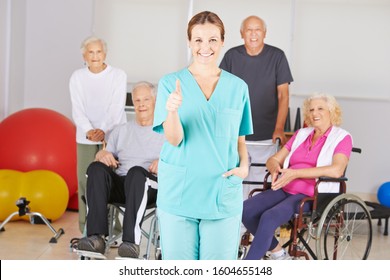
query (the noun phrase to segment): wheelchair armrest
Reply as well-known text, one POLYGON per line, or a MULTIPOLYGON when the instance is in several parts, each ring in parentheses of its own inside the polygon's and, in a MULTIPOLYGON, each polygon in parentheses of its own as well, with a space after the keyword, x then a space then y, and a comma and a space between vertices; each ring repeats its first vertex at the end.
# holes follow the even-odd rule
POLYGON ((333 177, 327 177, 323 176, 318 178, 318 181, 323 182, 337 182, 348 181, 348 178, 344 177, 335 178, 333 177))
POLYGON ((268 180, 269 176, 271 176, 271 173, 267 170, 265 171, 267 172, 264 178, 263 187, 264 190, 270 189, 271 188, 271 184, 268 180))
MULTIPOLYGON (((318 192, 319 185, 323 182, 329 182, 340 183, 339 193, 345 193, 346 191, 346 181, 348 181, 348 178, 344 176, 338 178, 332 177, 320 176, 322 177, 319 177, 316 183, 314 191, 314 197, 318 197, 319 191, 318 192)), ((313 209, 316 209, 317 207, 317 199, 315 199, 313 205, 313 209)))
POLYGON ((270 172, 267 171, 267 172, 264 178, 263 185, 262 183, 263 187, 261 188, 256 188, 250 191, 249 195, 248 193, 248 198, 252 197, 255 193, 260 192, 262 192, 266 190, 271 188, 271 185, 269 181, 268 183, 268 177, 271 175, 270 172))
POLYGON ((263 192, 264 190, 264 188, 256 188, 254 189, 253 189, 249 192, 248 197, 248 198, 252 197, 255 193, 259 192, 263 192))
POLYGON ((345 193, 346 189, 346 183, 344 183, 348 180, 347 178, 343 176, 338 178, 332 177, 328 177, 322 176, 318 178, 318 179, 315 186, 315 190, 314 193, 316 197, 318 194, 318 189, 321 182, 331 182, 340 183, 340 193, 345 193))
POLYGON ((304 206, 306 203, 313 202, 313 205, 316 200, 316 197, 306 197, 302 199, 299 205, 299 216, 301 217, 303 216, 303 212, 304 206))

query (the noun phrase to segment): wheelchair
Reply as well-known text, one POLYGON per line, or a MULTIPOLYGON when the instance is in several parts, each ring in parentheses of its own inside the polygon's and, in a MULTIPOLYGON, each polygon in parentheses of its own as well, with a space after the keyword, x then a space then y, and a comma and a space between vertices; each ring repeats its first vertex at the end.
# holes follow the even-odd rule
MULTIPOLYGON (((249 188, 249 191, 244 191, 244 196, 249 195, 251 190, 259 188, 263 188, 263 181, 258 181, 257 176, 263 177, 266 173, 266 166, 265 162, 256 161, 252 158, 250 163, 250 167, 248 176, 243 182, 243 187, 249 188)), ((269 142, 271 143, 260 142, 246 141, 246 145, 248 149, 259 149, 261 150, 255 153, 264 153, 262 152, 274 154, 280 150, 281 146, 281 139, 277 137, 275 143, 269 142)))
MULTIPOLYGON (((286 227, 290 230, 290 235, 288 241, 281 246, 288 249, 288 253, 295 259, 301 258, 319 260, 364 260, 368 258, 370 252, 372 241, 372 222, 370 213, 365 202, 355 195, 346 193, 346 177, 337 178, 323 177, 319 177, 315 186, 315 192, 313 197, 306 197, 300 203, 298 212, 291 219, 286 227), (337 193, 323 193, 319 192, 320 185, 325 182, 338 183, 339 189, 337 193), (303 206, 308 203, 311 205, 311 212, 305 212, 303 206)), ((250 234, 248 231, 242 236, 239 254, 240 258, 244 258, 251 243, 250 234)), ((261 192, 270 188, 269 173, 264 177, 263 187, 252 190, 249 196, 253 195, 257 192, 261 192)), ((361 153, 361 149, 353 148, 353 152, 361 153)))
MULTIPOLYGON (((145 252, 142 256, 142 259, 147 260, 151 259, 152 253, 152 246, 154 249, 154 259, 158 260, 162 259, 158 226, 156 211, 156 203, 152 203, 146 206, 145 212, 142 218, 142 226, 140 229, 141 239, 140 248, 142 253, 143 244, 142 241, 142 236, 147 239, 145 252)), ((125 204, 113 202, 109 202, 107 205, 108 213, 107 217, 108 221, 108 235, 105 239, 105 255, 109 252, 110 248, 115 247, 119 244, 122 238, 122 227, 121 220, 123 221, 125 210, 125 204)), ((72 238, 70 242, 70 248, 79 255, 79 259, 83 260, 94 259, 106 259, 107 257, 99 253, 79 250, 77 249, 80 238, 72 238)), ((156 188, 157 183, 151 180, 147 179, 147 182, 150 187, 156 188)), ((84 195, 82 199, 84 203, 86 203, 86 199, 84 195)), ((116 258, 120 260, 120 257, 116 258)))
MULTIPOLYGON (((146 246, 146 251, 143 256, 144 261, 151 259, 152 249, 154 247, 154 260, 161 260, 161 254, 159 234, 157 217, 156 213, 157 209, 155 204, 147 206, 145 214, 143 218, 143 226, 141 229, 141 235, 147 239, 146 246), (148 229, 146 224, 150 224, 149 225, 148 229)), ((117 215, 121 215, 123 218, 125 209, 123 204, 115 203, 108 204, 109 212, 108 218, 109 230, 109 234, 106 240, 106 248, 108 248, 119 242, 122 237, 122 232, 116 234, 114 231, 116 220, 117 215)))
MULTIPOLYGON (((147 239, 145 252, 142 256, 142 259, 147 260, 151 259, 152 254, 152 250, 154 247, 154 260, 161 260, 162 258, 160 246, 160 242, 157 217, 156 212, 156 204, 146 206, 145 214, 143 217, 143 226, 141 229, 141 242, 140 246, 142 251, 142 236, 147 239)), ((125 205, 120 203, 110 203, 107 205, 108 211, 108 217, 109 233, 105 240, 106 246, 105 255, 109 252, 110 248, 117 246, 122 238, 122 231, 118 232, 115 231, 116 223, 121 223, 119 217, 123 218, 125 211, 125 205)), ((80 238, 72 238, 70 242, 70 246, 73 251, 78 254, 80 260, 103 259, 107 259, 106 256, 99 253, 78 250, 77 245, 80 238)), ((117 259, 121 259, 121 257, 117 257, 117 259)))

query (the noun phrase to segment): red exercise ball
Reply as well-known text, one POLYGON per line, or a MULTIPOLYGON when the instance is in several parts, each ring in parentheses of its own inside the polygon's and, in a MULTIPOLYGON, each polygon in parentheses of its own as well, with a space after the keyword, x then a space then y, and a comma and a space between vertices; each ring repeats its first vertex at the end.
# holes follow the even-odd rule
POLYGON ((40 108, 31 108, 22 110, 11 115, 4 119, 0 124, 0 137, 1 141, 0 148, 0 169, 10 169, 25 172, 39 169, 49 170, 61 175, 67 184, 70 198, 77 191, 76 150, 76 144, 75 139, 76 129, 73 123, 65 116, 53 110, 40 108))
POLYGON ((68 210, 78 210, 78 193, 76 192, 75 194, 70 197, 69 198, 68 204, 67 207, 68 210))

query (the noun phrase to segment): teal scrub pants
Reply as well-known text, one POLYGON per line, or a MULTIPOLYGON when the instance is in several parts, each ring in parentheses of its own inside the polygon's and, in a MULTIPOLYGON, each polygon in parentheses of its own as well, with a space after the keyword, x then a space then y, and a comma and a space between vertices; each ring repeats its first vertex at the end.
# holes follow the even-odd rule
POLYGON ((160 231, 160 240, 163 260, 233 260, 237 259, 240 236, 241 214, 231 217, 213 220, 201 219, 172 215, 157 208, 160 231))

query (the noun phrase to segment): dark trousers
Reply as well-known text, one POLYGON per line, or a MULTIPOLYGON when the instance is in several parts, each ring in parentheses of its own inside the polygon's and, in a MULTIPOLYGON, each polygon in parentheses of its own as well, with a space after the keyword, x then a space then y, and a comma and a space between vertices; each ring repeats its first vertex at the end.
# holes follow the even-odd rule
MULTIPOLYGON (((270 189, 256 195, 244 201, 242 221, 245 226, 254 236, 251 246, 245 259, 250 260, 258 260, 262 258, 268 250, 273 250, 278 245, 278 241, 274 235, 275 231, 279 226, 288 222, 298 210, 300 202, 307 195, 301 194, 292 195, 285 192, 281 189, 275 191, 270 189)), ((310 210, 310 205, 305 204, 305 211, 310 210)))
POLYGON ((155 176, 143 168, 138 166, 132 167, 128 172, 126 176, 119 176, 111 168, 100 162, 92 162, 87 169, 87 203, 88 207, 87 220, 87 236, 96 234, 103 235, 108 235, 108 212, 107 203, 120 203, 125 205, 125 212, 123 222, 123 241, 139 244, 141 236, 141 226, 146 208, 154 205, 157 197, 157 190, 152 188, 146 183, 148 178, 154 181, 158 181, 155 176))

